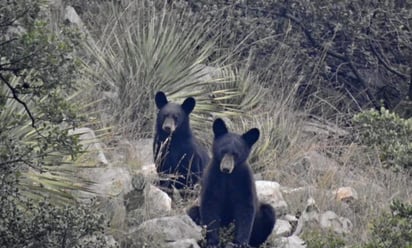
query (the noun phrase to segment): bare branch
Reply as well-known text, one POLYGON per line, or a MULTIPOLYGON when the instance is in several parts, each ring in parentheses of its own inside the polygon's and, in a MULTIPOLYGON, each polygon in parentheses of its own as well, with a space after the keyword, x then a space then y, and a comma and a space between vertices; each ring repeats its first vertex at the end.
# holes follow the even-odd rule
POLYGON ((31 112, 26 103, 19 98, 18 93, 16 90, 0 72, 0 78, 6 85, 11 91, 14 99, 21 104, 24 108, 26 112, 30 118, 32 122, 32 127, 35 128, 36 128, 35 123, 35 119, 31 112))
POLYGON ((408 76, 398 71, 392 67, 386 62, 382 56, 382 54, 379 48, 379 52, 372 43, 373 42, 369 41, 369 45, 371 49, 377 58, 380 63, 389 71, 405 80, 408 79, 408 76))

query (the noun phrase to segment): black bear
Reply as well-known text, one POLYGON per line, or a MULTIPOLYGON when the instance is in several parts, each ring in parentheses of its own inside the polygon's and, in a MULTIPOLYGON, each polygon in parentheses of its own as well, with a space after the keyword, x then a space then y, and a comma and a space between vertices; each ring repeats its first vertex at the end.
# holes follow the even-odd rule
POLYGON ((194 108, 196 103, 194 98, 190 97, 184 100, 183 104, 169 102, 164 92, 158 91, 155 96, 155 102, 158 109, 153 146, 154 159, 157 172, 161 178, 168 178, 164 180, 160 180, 160 187, 170 193, 173 187, 179 190, 187 188, 192 188, 199 180, 205 166, 209 160, 209 156, 205 147, 201 146, 199 142, 194 137, 190 128, 189 117, 194 108))
POLYGON ((271 233, 276 221, 276 217, 275 210, 269 204, 261 203, 258 200, 252 171, 247 161, 250 152, 253 145, 258 139, 260 134, 258 129, 254 128, 241 135, 229 132, 223 120, 218 118, 213 124, 214 140, 213 145, 211 162, 205 170, 202 180, 200 200, 200 206, 194 206, 187 211, 188 214, 197 224, 206 225, 207 230, 206 235, 206 243, 207 247, 218 247, 219 243, 219 229, 233 223, 235 227, 234 232, 234 241, 227 246, 231 247, 258 247, 265 242, 267 238, 271 233))

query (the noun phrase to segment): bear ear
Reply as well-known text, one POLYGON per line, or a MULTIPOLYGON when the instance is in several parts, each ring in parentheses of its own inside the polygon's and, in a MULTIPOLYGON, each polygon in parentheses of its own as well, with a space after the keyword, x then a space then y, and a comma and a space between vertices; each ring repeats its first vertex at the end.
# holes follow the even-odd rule
POLYGON ((227 129, 226 125, 222 119, 219 118, 215 120, 213 124, 213 130, 215 138, 217 138, 227 133, 228 133, 228 129, 227 129))
POLYGON ((252 147, 256 142, 259 139, 260 133, 259 129, 255 128, 253 128, 251 129, 242 135, 242 137, 249 147, 252 147))
POLYGON ((164 92, 160 91, 158 91, 155 96, 155 100, 156 106, 157 106, 159 110, 160 109, 165 106, 168 102, 167 98, 164 92))
POLYGON ((185 112, 186 114, 190 114, 193 110, 195 106, 196 102, 194 98, 190 97, 186 99, 185 99, 182 105, 181 106, 185 112))

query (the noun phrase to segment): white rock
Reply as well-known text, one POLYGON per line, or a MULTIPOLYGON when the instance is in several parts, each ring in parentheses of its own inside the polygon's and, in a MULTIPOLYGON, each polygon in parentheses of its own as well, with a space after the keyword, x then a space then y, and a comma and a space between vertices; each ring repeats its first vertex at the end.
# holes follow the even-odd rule
POLYGON ((144 205, 148 215, 151 216, 156 216, 165 214, 171 211, 172 209, 172 201, 168 194, 156 187, 152 185, 147 185, 149 186, 145 188, 145 203, 144 205))
POLYGON ((172 242, 165 243, 163 247, 162 245, 162 248, 200 248, 200 247, 195 239, 182 239, 184 240, 180 240, 172 242))
POLYGON ((83 23, 81 19, 74 8, 71 6, 66 6, 65 11, 64 17, 64 21, 68 22, 68 23, 77 25, 79 27, 83 27, 83 23))
POLYGON ((275 247, 278 248, 306 248, 305 241, 304 241, 297 236, 293 235, 292 236, 286 237, 282 237, 278 239, 275 240, 275 247))
POLYGON ((285 220, 279 219, 275 221, 277 222, 276 223, 274 229, 274 234, 278 236, 287 236, 291 234, 292 228, 291 224, 287 221, 285 220))
POLYGON ((273 207, 274 207, 276 211, 276 215, 279 216, 286 214, 288 207, 287 203, 285 201, 281 192, 279 183, 271 181, 260 180, 256 180, 256 187, 258 198, 261 201, 269 204, 273 207))

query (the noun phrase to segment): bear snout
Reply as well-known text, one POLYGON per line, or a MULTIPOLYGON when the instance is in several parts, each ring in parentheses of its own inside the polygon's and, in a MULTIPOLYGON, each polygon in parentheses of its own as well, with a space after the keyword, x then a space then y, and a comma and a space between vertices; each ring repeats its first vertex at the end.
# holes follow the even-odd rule
POLYGON ((170 117, 167 117, 164 121, 162 127, 163 130, 168 133, 173 133, 175 131, 176 127, 174 119, 170 117))
POLYGON ((227 174, 231 174, 233 172, 235 165, 233 156, 227 154, 226 153, 221 161, 220 166, 220 168, 221 172, 227 174))

